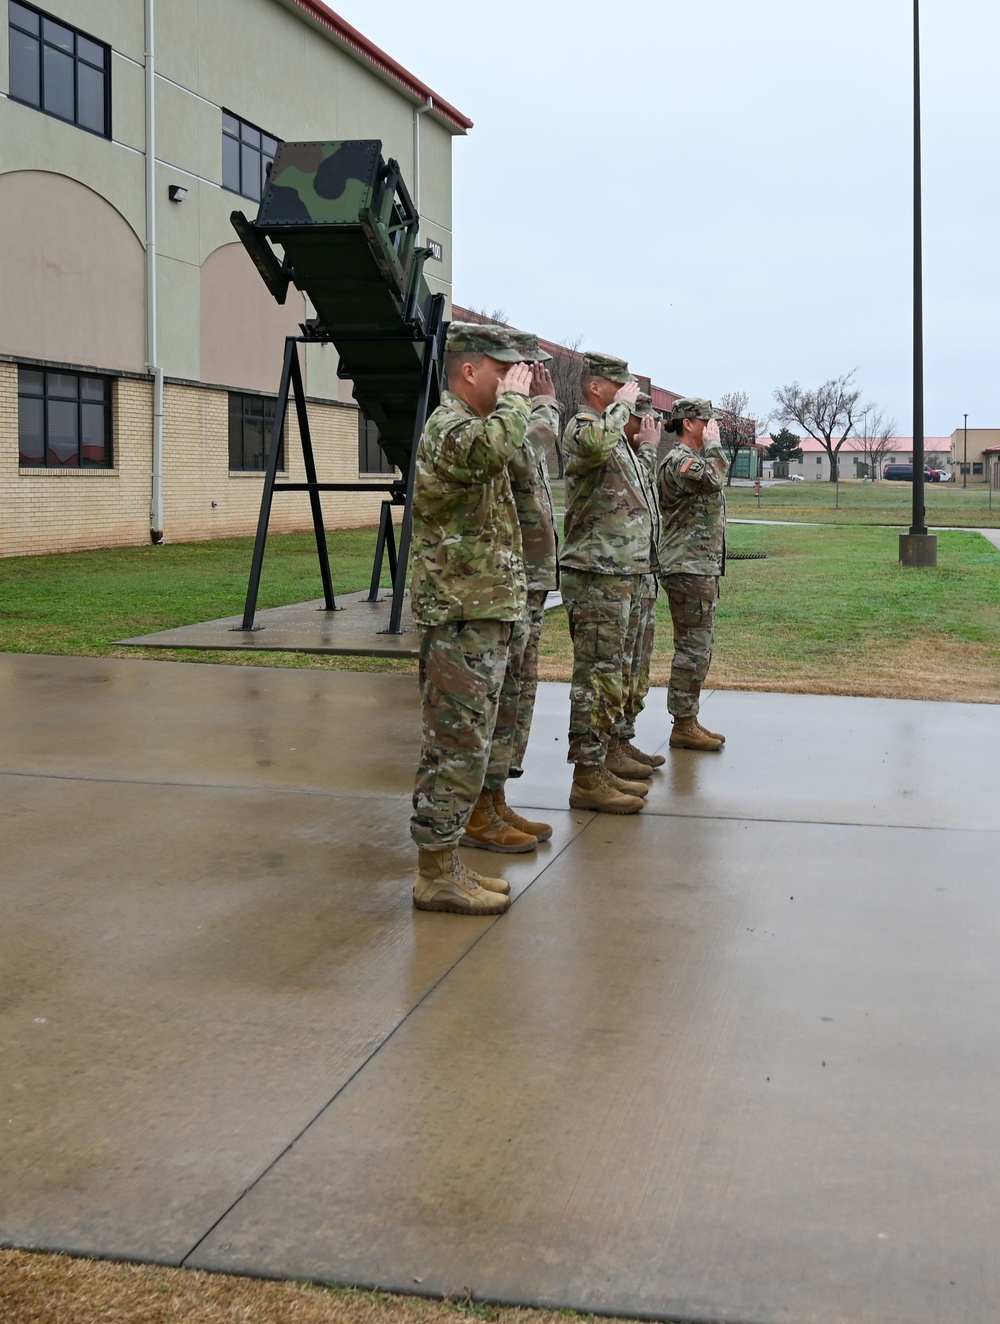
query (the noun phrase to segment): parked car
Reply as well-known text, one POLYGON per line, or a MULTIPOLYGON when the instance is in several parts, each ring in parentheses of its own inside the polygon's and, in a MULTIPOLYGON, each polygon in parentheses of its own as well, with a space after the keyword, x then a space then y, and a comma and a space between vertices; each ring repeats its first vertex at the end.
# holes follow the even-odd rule
MULTIPOLYGON (((890 464, 885 467, 883 478, 888 481, 913 481, 913 464, 890 464)), ((924 468, 924 482, 933 482, 940 481, 940 474, 935 470, 924 468)))
POLYGON ((788 476, 790 481, 805 481, 804 475, 798 474, 792 474, 788 476))

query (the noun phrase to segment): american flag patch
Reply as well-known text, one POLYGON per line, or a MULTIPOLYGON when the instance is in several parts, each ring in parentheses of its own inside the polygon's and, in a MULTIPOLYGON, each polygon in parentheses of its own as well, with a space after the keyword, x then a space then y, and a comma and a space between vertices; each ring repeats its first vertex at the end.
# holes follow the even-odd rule
POLYGON ((694 457, 690 457, 684 461, 680 467, 679 473, 685 474, 688 470, 695 462, 694 457))

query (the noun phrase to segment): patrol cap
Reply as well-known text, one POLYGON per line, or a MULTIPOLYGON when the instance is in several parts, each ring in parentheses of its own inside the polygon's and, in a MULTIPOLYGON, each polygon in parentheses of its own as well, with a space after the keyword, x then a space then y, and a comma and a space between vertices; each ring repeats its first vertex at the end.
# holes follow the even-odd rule
POLYGON ((678 399, 671 409, 671 420, 696 419, 710 420, 716 417, 711 401, 707 399, 694 397, 678 399))
POLYGON ((520 352, 522 360, 526 362, 544 362, 550 360, 553 356, 541 350, 537 335, 518 331, 509 331, 509 338, 516 349, 520 352))
POLYGON ((484 323, 452 322, 447 331, 445 353, 482 353, 498 361, 508 363, 519 363, 523 361, 521 351, 514 346, 508 329, 497 324, 484 323))
POLYGON ((586 352, 583 357, 581 372, 584 377, 600 377, 619 384, 626 384, 634 379, 628 368, 628 362, 618 358, 597 352, 586 352))
POLYGON ((642 418, 655 413, 651 397, 648 393, 640 392, 635 401, 630 407, 632 416, 642 418))

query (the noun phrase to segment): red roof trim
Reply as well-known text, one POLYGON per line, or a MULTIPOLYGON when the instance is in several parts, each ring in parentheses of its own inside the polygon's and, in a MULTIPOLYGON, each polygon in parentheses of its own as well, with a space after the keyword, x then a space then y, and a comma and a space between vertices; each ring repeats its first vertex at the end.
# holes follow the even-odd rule
POLYGON ((296 6, 336 36, 339 40, 388 77, 399 84, 421 102, 428 103, 437 114, 464 132, 473 127, 473 121, 440 97, 436 93, 319 0, 289 0, 296 6))

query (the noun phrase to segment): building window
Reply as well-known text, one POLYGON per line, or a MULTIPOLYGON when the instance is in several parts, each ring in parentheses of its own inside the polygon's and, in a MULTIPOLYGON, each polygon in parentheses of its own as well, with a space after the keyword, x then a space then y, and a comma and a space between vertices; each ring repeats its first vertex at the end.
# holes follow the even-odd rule
POLYGON ((393 473, 396 469, 378 443, 379 433, 376 425, 359 410, 359 455, 358 466, 360 474, 376 474, 393 473))
POLYGON ((983 475, 984 471, 984 464, 981 462, 974 462, 972 465, 972 471, 973 475, 983 475))
POLYGON ((267 170, 274 158, 279 140, 253 125, 223 110, 222 169, 223 187, 253 200, 259 202, 266 182, 267 170))
POLYGON ((105 45, 25 4, 9 0, 9 85, 11 98, 33 106, 48 114, 105 137, 110 137, 110 48, 105 45))
POLYGON ((112 434, 111 380, 102 377, 21 367, 18 372, 19 467, 76 468, 113 468, 112 434))
MULTIPOLYGON (((261 472, 265 470, 270 448, 275 418, 276 402, 274 398, 238 393, 229 393, 229 470, 239 472, 261 472)), ((285 435, 284 429, 279 444, 278 469, 283 471, 285 467, 284 443, 285 435)))
POLYGON ((818 465, 822 464, 822 457, 820 456, 816 456, 816 462, 818 465))

